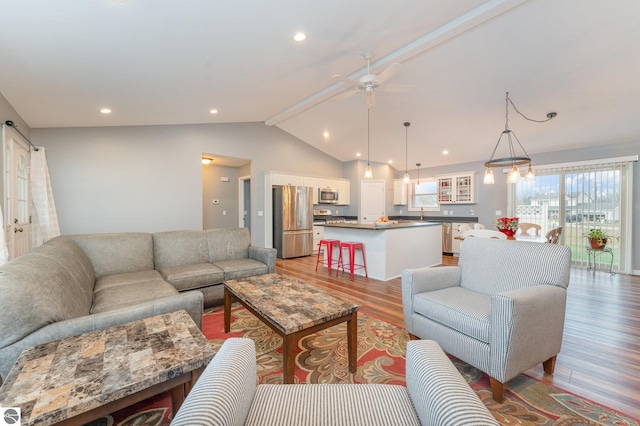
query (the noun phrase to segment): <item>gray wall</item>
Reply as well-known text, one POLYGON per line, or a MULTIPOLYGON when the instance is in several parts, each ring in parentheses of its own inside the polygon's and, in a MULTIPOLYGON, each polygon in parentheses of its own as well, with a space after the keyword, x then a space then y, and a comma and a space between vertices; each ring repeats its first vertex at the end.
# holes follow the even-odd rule
POLYGON ((239 185, 238 181, 239 173, 237 167, 218 166, 218 165, 202 165, 203 205, 203 229, 220 228, 234 228, 239 226, 238 214, 238 203, 239 185), (213 200, 217 200, 219 204, 213 204, 213 200))
POLYGON ((342 178, 342 163, 279 129, 259 123, 211 124, 195 125, 33 129, 33 142, 46 147, 48 163, 62 234, 130 231, 151 232, 182 229, 203 229, 203 194, 201 157, 203 152, 225 156, 252 159, 251 169, 252 241, 254 245, 264 245, 264 216, 259 216, 258 211, 264 207, 264 172, 268 170, 281 170, 295 173, 342 178))

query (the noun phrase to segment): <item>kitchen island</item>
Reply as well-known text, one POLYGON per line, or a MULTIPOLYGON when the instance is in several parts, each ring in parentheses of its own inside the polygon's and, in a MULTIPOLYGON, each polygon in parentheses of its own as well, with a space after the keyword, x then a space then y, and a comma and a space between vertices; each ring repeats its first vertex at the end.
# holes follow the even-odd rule
MULTIPOLYGON (((371 224, 351 224, 341 223, 324 225, 324 239, 337 239, 343 242, 360 242, 364 244, 368 276, 375 279, 386 281, 400 276, 404 269, 426 267, 442 264, 442 223, 411 221, 402 221, 385 227, 381 227, 371 224)), ((359 249, 356 253, 355 264, 363 264, 359 249)), ((364 269, 354 271, 360 275, 364 275, 364 269)), ((338 253, 334 252, 333 257, 337 264, 338 253)), ((343 256, 348 260, 347 250, 343 256)))

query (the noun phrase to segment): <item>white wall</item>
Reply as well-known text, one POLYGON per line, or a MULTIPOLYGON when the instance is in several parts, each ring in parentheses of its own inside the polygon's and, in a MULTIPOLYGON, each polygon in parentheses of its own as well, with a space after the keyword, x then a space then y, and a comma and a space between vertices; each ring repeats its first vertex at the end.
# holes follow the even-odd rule
POLYGON ((201 158, 203 152, 226 156, 252 159, 251 170, 252 244, 264 245, 264 216, 258 216, 258 210, 264 206, 264 170, 280 170, 303 174, 342 177, 342 163, 281 130, 261 123, 244 123, 240 124, 210 124, 196 125, 34 129, 32 134, 34 143, 45 147, 62 234, 133 231, 148 232, 183 229, 203 229, 203 196, 201 158))

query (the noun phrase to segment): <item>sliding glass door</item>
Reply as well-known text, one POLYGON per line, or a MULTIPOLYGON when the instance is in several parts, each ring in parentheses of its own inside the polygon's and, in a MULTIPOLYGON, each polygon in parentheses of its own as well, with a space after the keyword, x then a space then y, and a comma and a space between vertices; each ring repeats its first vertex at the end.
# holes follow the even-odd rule
MULTIPOLYGON (((536 223, 541 226, 543 234, 558 226, 562 227, 560 243, 572 247, 572 261, 575 266, 588 266, 587 235, 590 229, 600 228, 610 237, 606 246, 612 249, 613 263, 613 270, 626 270, 626 231, 627 215, 626 210, 630 200, 627 187, 629 163, 611 163, 561 167, 542 170, 536 170, 536 178, 529 181, 522 179, 515 184, 510 199, 510 214, 520 217, 520 222, 536 223)), ((596 267, 608 269, 612 257, 607 253, 600 253, 596 258, 596 267)))

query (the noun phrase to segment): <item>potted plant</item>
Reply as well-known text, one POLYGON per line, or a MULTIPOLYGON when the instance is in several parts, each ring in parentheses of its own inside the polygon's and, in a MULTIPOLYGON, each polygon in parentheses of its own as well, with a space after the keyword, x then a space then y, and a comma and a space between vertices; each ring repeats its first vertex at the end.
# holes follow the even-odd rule
POLYGON ((609 237, 605 232, 600 229, 591 229, 587 235, 589 239, 592 248, 598 250, 602 250, 606 245, 609 237))

